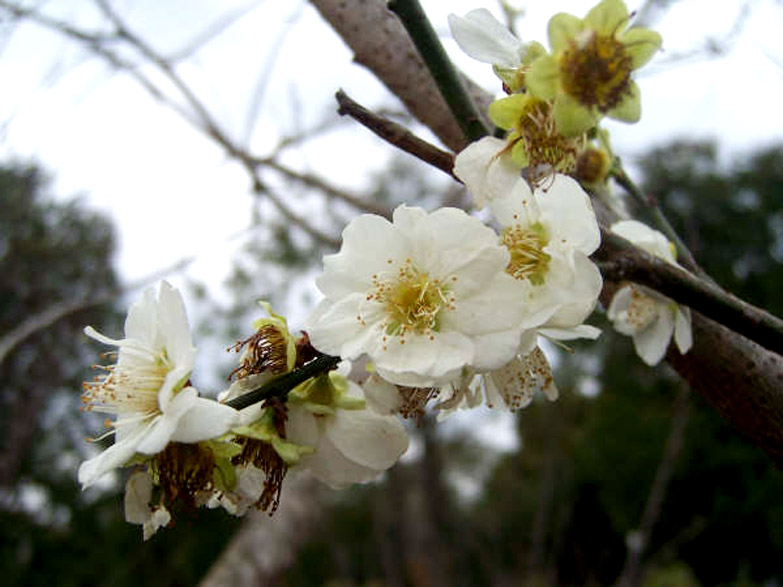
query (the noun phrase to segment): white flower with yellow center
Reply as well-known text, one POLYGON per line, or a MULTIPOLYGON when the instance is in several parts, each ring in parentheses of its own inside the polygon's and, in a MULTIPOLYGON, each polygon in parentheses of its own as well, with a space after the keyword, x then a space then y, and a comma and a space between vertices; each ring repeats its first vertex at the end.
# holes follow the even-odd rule
POLYGON ((235 423, 238 413, 229 407, 199 396, 195 388, 186 386, 193 366, 196 350, 192 343, 184 306, 179 292, 164 281, 157 296, 152 288, 146 290, 141 300, 131 306, 125 324, 125 339, 117 340, 104 336, 90 327, 84 328, 87 335, 103 343, 119 347, 116 364, 104 367, 105 374, 84 385, 83 400, 88 411, 116 414, 116 421, 107 421, 116 442, 109 448, 80 466, 78 476, 82 486, 86 488, 111 469, 122 466, 136 454, 153 455, 162 451, 169 442, 193 443, 218 437, 223 434, 235 423))
POLYGON ((509 252, 497 243, 497 233, 457 208, 442 208, 430 214, 421 209, 402 205, 395 210, 392 223, 378 216, 363 215, 353 220, 343 232, 343 244, 339 253, 324 258, 325 270, 316 283, 325 296, 310 317, 307 329, 314 347, 323 352, 351 360, 367 353, 381 377, 400 385, 424 387, 446 382, 456 377, 466 365, 482 370, 498 368, 513 358, 519 343, 522 319, 525 314, 525 287, 504 271, 510 260, 509 252))
MULTIPOLYGON (((654 291, 639 285, 630 284, 622 286, 615 294, 606 313, 618 332, 632 337, 635 349, 640 358, 648 365, 655 365, 663 359, 673 334, 677 346, 681 353, 686 353, 692 346, 691 318, 689 309, 654 291)), ((611 227, 612 231, 652 255, 672 264, 677 265, 673 247, 663 234, 638 221, 627 220, 615 223, 611 227)))
POLYGON ((556 174, 548 186, 531 191, 526 181, 519 179, 511 191, 490 200, 490 208, 502 228, 500 240, 510 253, 510 260, 505 270, 523 286, 526 311, 522 326, 527 330, 535 329, 542 335, 561 340, 583 337, 594 338, 598 333, 597 329, 582 324, 593 310, 602 287, 601 273, 589 257, 600 245, 600 232, 589 198, 576 181, 562 174, 556 174))

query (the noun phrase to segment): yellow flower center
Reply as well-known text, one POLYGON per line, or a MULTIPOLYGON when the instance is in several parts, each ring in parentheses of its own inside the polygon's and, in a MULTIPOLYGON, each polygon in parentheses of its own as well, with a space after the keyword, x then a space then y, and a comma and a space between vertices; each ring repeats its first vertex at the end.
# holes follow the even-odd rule
POLYGON ((566 138, 557 129, 550 102, 541 100, 531 99, 520 114, 515 125, 516 137, 512 133, 511 140, 521 140, 524 144, 524 149, 529 161, 529 166, 533 176, 538 165, 550 165, 553 170, 564 173, 572 172, 575 162, 575 157, 583 137, 566 138))
MULTIPOLYGON (((431 277, 428 273, 419 271, 412 263, 410 259, 406 259, 397 270, 380 275, 373 275, 373 289, 366 299, 378 302, 384 307, 385 312, 384 331, 386 335, 399 336, 403 344, 405 335, 410 333, 429 335, 440 330, 443 310, 454 309, 455 298, 448 285, 439 279, 431 277)), ((391 265, 395 262, 390 258, 387 263, 391 265)), ((456 281, 456 276, 451 276, 451 282, 456 281)))
POLYGON ((527 279, 534 285, 540 285, 544 283, 551 257, 542 250, 549 243, 545 228, 539 222, 528 227, 523 227, 519 225, 514 225, 504 229, 500 238, 501 243, 510 251, 511 259, 505 271, 516 279, 527 279))
POLYGON ((604 36, 591 31, 585 31, 584 35, 571 40, 569 46, 564 52, 560 60, 561 78, 565 92, 584 106, 597 108, 601 113, 614 109, 630 91, 630 77, 632 69, 632 59, 624 45, 613 36, 604 36))
MULTIPOLYGON (((130 356, 126 359, 109 366, 94 365, 92 369, 101 370, 105 373, 98 376, 91 382, 84 382, 82 398, 86 411, 92 411, 121 414, 136 414, 144 418, 154 417, 159 414, 158 393, 172 367, 165 350, 154 356, 150 356, 150 350, 127 346, 122 350, 130 356)), ((104 356, 109 356, 114 353, 108 353, 104 356)))
POLYGON ((631 301, 627 310, 627 322, 640 331, 650 324, 658 313, 658 303, 653 299, 635 287, 631 287, 631 301))

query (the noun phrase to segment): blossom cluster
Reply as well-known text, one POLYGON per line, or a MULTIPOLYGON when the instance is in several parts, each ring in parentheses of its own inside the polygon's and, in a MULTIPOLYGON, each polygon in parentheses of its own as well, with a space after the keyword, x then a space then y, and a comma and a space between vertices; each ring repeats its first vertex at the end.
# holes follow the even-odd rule
POLYGON ((170 507, 178 501, 188 507, 222 507, 232 514, 243 515, 250 507, 273 512, 279 501, 283 479, 290 467, 306 470, 333 488, 368 480, 394 464, 407 448, 409 440, 399 419, 369 410, 361 387, 345 378, 344 373, 323 371, 281 396, 272 394, 241 410, 233 408, 229 401, 290 372, 316 355, 306 336, 292 337, 283 318, 273 313, 255 322, 256 334, 235 346, 242 353, 239 366, 233 372, 234 383, 215 400, 201 397, 189 381, 196 356, 182 299, 174 288, 164 281, 157 293, 151 288, 130 308, 125 324, 125 338, 116 341, 86 327, 85 334, 103 343, 118 347, 115 364, 99 367, 101 374, 84 385, 85 410, 116 415, 105 422, 115 443, 81 465, 77 474, 84 489, 117 467, 133 468, 126 482, 125 511, 127 521, 142 525, 145 540, 171 521, 170 507))
POLYGON ((605 134, 596 128, 604 116, 626 122, 637 122, 641 115, 641 101, 639 88, 632 78, 632 72, 647 63, 660 47, 662 40, 657 32, 630 26, 630 13, 622 0, 602 0, 582 18, 560 12, 551 18, 548 25, 549 53, 539 42, 522 43, 485 9, 477 9, 462 17, 450 15, 449 22, 455 40, 466 53, 477 60, 490 63, 508 95, 492 103, 488 111, 492 122, 507 132, 505 139, 486 138, 474 146, 488 163, 493 159, 506 159, 505 165, 527 168, 532 179, 557 171, 573 175, 586 185, 594 185, 606 180, 612 153, 605 134))
MULTIPOLYGON (((119 466, 133 468, 126 482, 125 511, 128 522, 142 525, 145 539, 171 522, 172 505, 219 507, 239 516, 253 508, 274 513, 288 470, 306 471, 335 489, 371 480, 393 465, 409 447, 401 416, 417 416, 431 401, 441 416, 480 404, 513 410, 527 406, 538 392, 553 400, 559 395, 551 367, 539 343, 598 338, 600 329, 585 323, 596 307, 604 280, 591 256, 600 246, 601 232, 586 188, 595 189, 606 181, 612 161, 607 134, 597 127, 604 115, 629 122, 640 118, 639 91, 630 74, 652 57, 662 42, 656 32, 628 27, 629 13, 621 0, 603 0, 582 19, 559 13, 549 22, 549 53, 540 43, 522 43, 484 9, 449 19, 455 39, 469 55, 492 64, 508 95, 489 106, 489 117, 507 133, 504 139, 487 137, 471 144, 456 156, 453 172, 473 195, 473 205, 489 222, 459 208, 422 209, 401 204, 389 219, 367 213, 354 219, 343 229, 341 250, 324 258, 324 271, 315 281, 323 296, 300 334, 292 334, 284 317, 262 302, 266 316, 255 321, 253 335, 232 347, 240 355, 229 386, 214 399, 202 398, 190 379, 196 356, 181 295, 165 281, 129 308, 123 339, 113 340, 88 327, 85 334, 117 349, 115 361, 84 387, 85 410, 116 415, 106 423, 115 443, 81 465, 78 478, 85 488, 119 466), (350 360, 367 364, 361 385, 349 377, 350 360)), ((692 346, 689 310, 644 287, 621 285, 606 312, 617 331, 632 336, 638 355, 650 366, 662 360, 672 337, 683 354, 692 346)), ((612 225, 611 231, 667 262, 677 264, 672 245, 660 232, 628 219, 612 225)))

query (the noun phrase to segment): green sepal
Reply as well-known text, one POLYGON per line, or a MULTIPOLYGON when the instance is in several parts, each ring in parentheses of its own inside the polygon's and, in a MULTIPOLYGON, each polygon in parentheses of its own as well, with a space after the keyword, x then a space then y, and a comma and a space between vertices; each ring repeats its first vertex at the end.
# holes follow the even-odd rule
POLYGON ((518 120, 523 114, 531 98, 528 94, 515 94, 493 101, 490 105, 488 111, 489 116, 493 123, 502 128, 507 130, 515 128, 518 120))
POLYGON ((617 35, 617 40, 624 44, 627 54, 632 58, 632 69, 637 69, 643 66, 652 58, 662 45, 662 36, 655 31, 642 28, 633 28, 617 35))
POLYGON ((583 24, 582 20, 575 16, 567 13, 558 13, 550 18, 547 29, 549 44, 553 53, 558 53, 566 49, 570 41, 581 32, 583 28, 583 24))
POLYGON ((534 96, 543 100, 550 100, 554 99, 557 93, 560 75, 560 70, 558 60, 551 55, 546 55, 534 61, 525 79, 527 90, 534 96))
POLYGON ((277 437, 272 439, 270 444, 278 455, 287 465, 292 466, 299 462, 301 457, 315 452, 315 448, 307 445, 300 445, 277 437))
POLYGON ((629 19, 629 12, 625 4, 622 0, 603 0, 590 10, 584 19, 585 28, 593 30, 602 35, 610 36, 616 33, 629 19))
POLYGON ((521 140, 517 140, 513 145, 511 152, 511 158, 515 165, 521 168, 529 167, 530 162, 525 142, 521 140))
POLYGON ((630 93, 622 100, 618 106, 607 113, 608 117, 621 121, 631 123, 637 122, 641 116, 641 101, 640 90, 637 84, 632 81, 629 87, 630 93))
POLYGON ((553 107, 553 113, 558 130, 564 137, 572 137, 577 136, 587 131, 598 123, 597 116, 590 110, 566 94, 561 94, 555 99, 553 107))

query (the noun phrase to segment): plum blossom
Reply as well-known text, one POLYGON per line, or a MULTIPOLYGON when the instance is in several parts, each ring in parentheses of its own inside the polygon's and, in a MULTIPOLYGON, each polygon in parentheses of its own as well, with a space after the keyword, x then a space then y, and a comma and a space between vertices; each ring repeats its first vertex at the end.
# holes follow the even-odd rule
MULTIPOLYGON (((673 334, 676 345, 682 354, 687 353, 692 346, 691 318, 689 309, 646 287, 634 284, 627 284, 617 290, 606 313, 618 332, 632 337, 636 352, 645 363, 651 366, 657 364, 664 357, 673 334)), ((626 220, 617 222, 610 227, 612 231, 647 252, 671 264, 677 265, 673 247, 663 234, 638 221, 626 220)))
POLYGON ((194 361, 196 350, 192 343, 184 306, 179 292, 166 282, 162 282, 158 294, 151 288, 145 291, 142 298, 131 306, 125 324, 125 338, 116 341, 87 326, 85 333, 92 338, 106 344, 119 347, 116 364, 102 367, 104 374, 85 384, 82 398, 88 411, 116 414, 116 420, 109 421, 115 440, 114 444, 79 467, 78 478, 85 489, 111 469, 122 466, 136 454, 154 455, 164 450, 169 442, 193 443, 218 437, 226 432, 236 421, 238 413, 229 407, 199 396, 196 389, 187 385, 194 361))
POLYGON ((524 285, 504 271, 512 258, 508 250, 499 244, 496 232, 461 210, 444 207, 432 213, 402 205, 393 212, 393 224, 378 216, 363 215, 353 220, 343 232, 343 244, 339 253, 324 258, 325 271, 316 281, 325 296, 311 315, 307 329, 314 347, 322 352, 352 360, 366 353, 372 361, 379 375, 395 384, 420 387, 432 386, 455 378, 465 366, 486 370, 501 367, 516 354, 526 309, 524 285))
POLYGON ((149 474, 145 471, 136 471, 127 479, 125 490, 124 506, 126 522, 142 525, 144 542, 152 537, 158 529, 167 525, 172 517, 163 504, 151 505, 153 482, 149 474))

